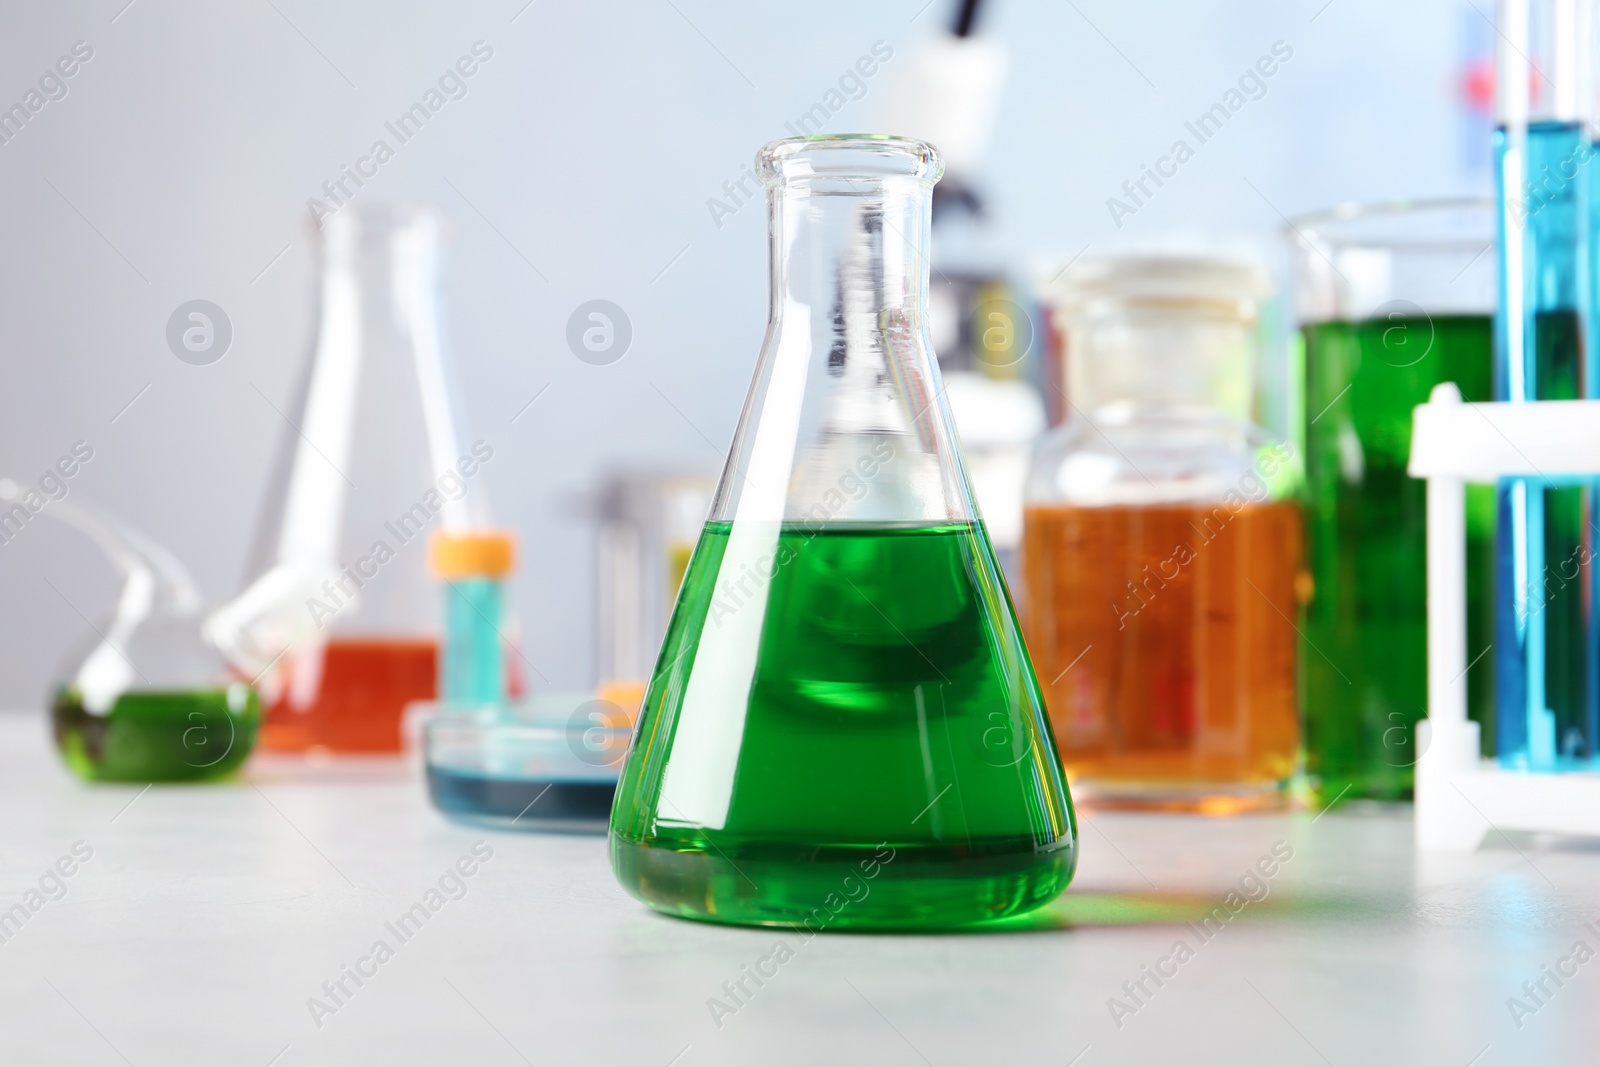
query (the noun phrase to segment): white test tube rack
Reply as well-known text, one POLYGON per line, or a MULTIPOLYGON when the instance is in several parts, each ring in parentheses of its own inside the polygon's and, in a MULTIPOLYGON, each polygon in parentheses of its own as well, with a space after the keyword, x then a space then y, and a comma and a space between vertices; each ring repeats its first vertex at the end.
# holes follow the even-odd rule
POLYGON ((1428 402, 1415 408, 1409 474, 1426 480, 1428 716, 1418 726, 1415 780, 1415 846, 1419 851, 1474 851, 1491 829, 1600 836, 1600 774, 1581 772, 1541 773, 1506 770, 1480 755, 1480 727, 1467 719, 1465 484, 1495 482, 1502 477, 1600 474, 1600 400, 1464 404, 1454 383, 1435 385, 1428 402))

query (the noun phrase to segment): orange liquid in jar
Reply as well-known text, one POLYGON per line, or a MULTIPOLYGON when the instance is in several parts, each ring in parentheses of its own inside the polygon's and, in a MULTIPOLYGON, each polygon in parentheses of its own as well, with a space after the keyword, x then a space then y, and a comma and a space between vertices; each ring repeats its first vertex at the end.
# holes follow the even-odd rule
POLYGON ((269 750, 301 752, 315 747, 348 754, 396 753, 402 750, 402 718, 407 704, 436 699, 438 643, 429 638, 405 639, 374 638, 332 641, 325 647, 320 684, 312 701, 303 706, 294 706, 287 692, 268 709, 260 733, 260 746, 269 750))
POLYGON ((1107 805, 1228 812, 1275 805, 1295 763, 1298 743, 1296 585, 1302 558, 1302 518, 1297 504, 1276 502, 1229 508, 1185 504, 1138 507, 1029 506, 1025 514, 1023 549, 1025 585, 1024 629, 1074 796, 1107 805))

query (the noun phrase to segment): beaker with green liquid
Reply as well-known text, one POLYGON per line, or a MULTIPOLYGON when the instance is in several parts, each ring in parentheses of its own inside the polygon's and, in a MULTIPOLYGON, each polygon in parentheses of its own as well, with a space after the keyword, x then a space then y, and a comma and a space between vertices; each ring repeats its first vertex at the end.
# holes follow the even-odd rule
MULTIPOLYGON (((1295 247, 1304 395, 1299 429, 1305 444, 1308 593, 1301 629, 1302 702, 1307 774, 1322 803, 1353 799, 1409 799, 1418 758, 1415 724, 1427 714, 1426 485, 1408 474, 1413 411, 1439 382, 1454 382, 1467 402, 1492 399, 1495 222, 1491 201, 1459 199, 1345 206, 1294 220, 1284 232, 1295 247)), ((1495 490, 1489 486, 1467 486, 1467 672, 1452 684, 1464 687, 1472 718, 1493 738, 1495 490)))
POLYGON ((1073 875, 1076 851, 1075 819, 1034 673, 962 463, 927 334, 929 209, 942 163, 927 143, 880 136, 826 136, 773 142, 757 155, 768 198, 772 302, 766 339, 726 466, 683 582, 619 784, 611 825, 612 867, 626 890, 664 913, 716 921, 825 929, 947 927, 1016 915, 1053 899, 1073 875))

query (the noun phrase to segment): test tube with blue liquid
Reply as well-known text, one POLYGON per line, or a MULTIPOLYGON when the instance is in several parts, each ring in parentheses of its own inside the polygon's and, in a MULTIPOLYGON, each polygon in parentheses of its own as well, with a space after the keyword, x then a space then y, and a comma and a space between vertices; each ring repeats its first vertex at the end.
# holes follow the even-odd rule
MULTIPOLYGON (((1584 365, 1584 337, 1595 287, 1586 259, 1590 190, 1590 136, 1580 115, 1579 3, 1575 0, 1501 0, 1497 12, 1495 160, 1498 204, 1500 300, 1495 326, 1495 398, 1516 403, 1594 397, 1596 380, 1584 365)), ((1503 479, 1497 490, 1495 680, 1497 698, 1496 751, 1504 766, 1547 772, 1589 765, 1597 752, 1597 653, 1593 587, 1593 480, 1551 470, 1538 477, 1503 479)))

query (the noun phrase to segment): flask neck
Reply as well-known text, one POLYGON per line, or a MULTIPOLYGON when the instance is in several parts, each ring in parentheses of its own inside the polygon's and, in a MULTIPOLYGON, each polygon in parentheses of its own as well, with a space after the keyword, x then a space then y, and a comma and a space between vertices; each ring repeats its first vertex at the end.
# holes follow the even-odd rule
POLYGON ((769 233, 771 253, 771 326, 784 340, 794 341, 803 335, 811 348, 827 343, 829 372, 842 372, 848 351, 870 350, 889 340, 927 355, 923 332, 929 273, 931 183, 908 176, 845 182, 818 179, 778 180, 769 192, 769 233))
POLYGON ((349 303, 358 308, 369 326, 403 330, 408 327, 407 318, 418 306, 437 306, 440 229, 438 217, 425 209, 383 208, 348 208, 324 222, 322 238, 322 294, 325 314, 331 304, 349 303))
MULTIPOLYGON (((426 429, 430 464, 436 476, 452 468, 462 456, 465 439, 454 379, 444 342, 440 272, 442 225, 438 215, 426 207, 390 204, 347 208, 324 223, 321 308, 313 389, 320 385, 330 402, 306 413, 331 436, 321 450, 332 458, 331 448, 345 454, 353 427, 355 394, 364 376, 373 381, 394 373, 386 387, 410 393, 413 379, 426 429)), ((485 525, 464 499, 446 501, 441 514, 444 528, 458 531, 485 525)), ((407 427, 395 426, 390 432, 406 432, 407 427)))
POLYGON ((937 523, 975 518, 928 339, 926 321, 931 190, 942 169, 937 152, 924 142, 877 136, 838 136, 774 141, 757 156, 768 197, 771 304, 763 352, 712 508, 711 519, 751 523, 937 523))

